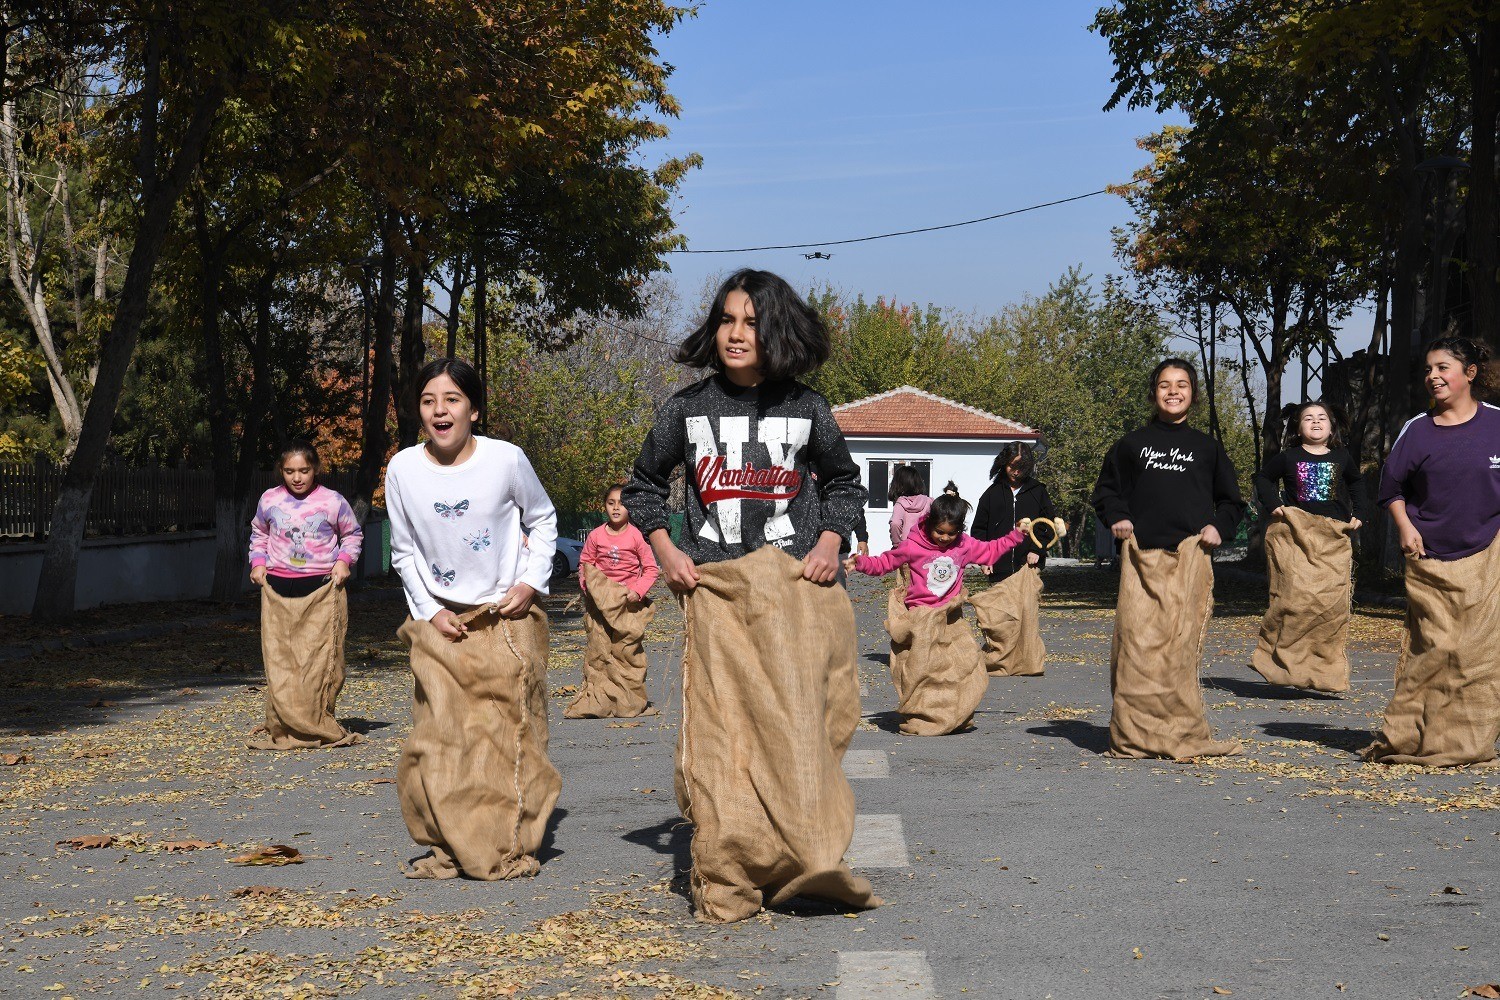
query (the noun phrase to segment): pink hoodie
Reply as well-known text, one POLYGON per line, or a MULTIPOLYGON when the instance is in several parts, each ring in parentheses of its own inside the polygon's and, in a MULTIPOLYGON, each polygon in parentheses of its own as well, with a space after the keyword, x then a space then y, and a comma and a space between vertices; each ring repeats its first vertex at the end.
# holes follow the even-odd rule
POLYGON ((969 565, 991 565, 1022 542, 1025 536, 1019 529, 992 541, 980 541, 963 532, 947 549, 939 549, 929 538, 919 523, 896 548, 876 557, 857 556, 854 568, 865 574, 879 576, 884 575, 903 565, 911 566, 911 581, 905 600, 906 607, 939 607, 947 603, 955 586, 961 583, 964 568, 969 565))
POLYGON ((889 529, 892 546, 899 546, 904 540, 913 527, 921 521, 931 504, 931 497, 923 495, 901 497, 896 500, 890 519, 889 529))

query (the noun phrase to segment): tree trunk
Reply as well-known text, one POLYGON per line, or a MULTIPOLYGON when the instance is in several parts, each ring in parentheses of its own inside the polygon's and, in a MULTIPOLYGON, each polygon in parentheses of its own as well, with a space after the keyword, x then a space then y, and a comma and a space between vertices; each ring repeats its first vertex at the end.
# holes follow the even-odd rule
POLYGON ((1500 348, 1500 162, 1497 158, 1497 129, 1500 125, 1500 20, 1490 19, 1481 23, 1476 42, 1468 51, 1472 86, 1472 140, 1467 203, 1468 275, 1471 287, 1473 331, 1476 337, 1488 341, 1492 348, 1500 348))
POLYGON ((137 162, 143 187, 127 270, 109 334, 101 346, 97 378, 85 414, 77 448, 60 484, 33 606, 35 621, 62 621, 71 616, 75 606, 78 557, 85 531, 91 495, 106 453, 111 430, 147 306, 155 266, 175 208, 196 167, 204 143, 227 93, 217 85, 194 97, 191 116, 170 169, 157 180, 156 115, 159 90, 159 41, 154 34, 148 43, 147 72, 140 88, 143 117, 137 162))
POLYGON ((397 401, 397 414, 399 441, 402 448, 417 444, 421 428, 420 414, 417 403, 418 387, 416 383, 419 372, 426 360, 426 347, 423 335, 422 321, 425 304, 425 279, 424 268, 417 251, 413 250, 407 266, 399 373, 400 392, 397 401))
POLYGON ((392 390, 392 355, 395 335, 397 270, 399 249, 396 234, 396 212, 386 207, 381 215, 381 251, 375 290, 372 358, 368 403, 363 412, 362 442, 355 506, 355 512, 362 522, 369 511, 390 444, 387 422, 392 390))
POLYGON ((479 401, 479 429, 482 434, 488 434, 489 393, 488 368, 489 360, 487 328, 488 306, 488 276, 487 263, 482 252, 477 257, 475 272, 475 299, 473 320, 474 356, 482 388, 482 397, 479 401))

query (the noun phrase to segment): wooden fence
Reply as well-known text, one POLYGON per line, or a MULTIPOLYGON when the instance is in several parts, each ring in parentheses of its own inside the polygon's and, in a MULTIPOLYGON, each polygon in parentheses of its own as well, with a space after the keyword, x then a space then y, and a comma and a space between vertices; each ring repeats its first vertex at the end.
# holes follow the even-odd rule
MULTIPOLYGON (((137 468, 108 464, 100 473, 89 506, 86 533, 98 536, 120 536, 211 529, 215 526, 212 470, 156 467, 137 468)), ((31 464, 0 464, 0 539, 44 541, 47 535, 63 471, 43 458, 31 464)), ((355 470, 328 470, 319 477, 319 482, 352 498, 355 470)), ((250 502, 281 479, 278 472, 258 470, 252 477, 250 502)))

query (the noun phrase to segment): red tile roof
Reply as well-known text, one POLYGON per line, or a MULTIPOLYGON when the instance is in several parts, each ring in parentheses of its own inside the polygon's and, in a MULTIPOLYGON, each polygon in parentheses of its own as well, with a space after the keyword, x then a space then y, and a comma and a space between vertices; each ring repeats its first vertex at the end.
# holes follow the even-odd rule
POLYGON ((834 418, 845 435, 851 437, 904 438, 951 438, 1037 440, 1042 435, 1035 429, 909 386, 903 386, 887 392, 833 407, 834 418))

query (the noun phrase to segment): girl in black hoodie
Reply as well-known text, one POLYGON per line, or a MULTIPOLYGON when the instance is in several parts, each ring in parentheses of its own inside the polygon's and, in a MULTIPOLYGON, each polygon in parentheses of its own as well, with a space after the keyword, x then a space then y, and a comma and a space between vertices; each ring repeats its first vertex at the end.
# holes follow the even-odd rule
MULTIPOLYGON (((1010 442, 1002 447, 990 470, 992 482, 980 499, 970 533, 978 540, 989 540, 1003 536, 1015 528, 1021 519, 1057 518, 1057 511, 1044 484, 1032 477, 1035 461, 1032 447, 1022 442, 1010 442)), ((991 582, 1001 582, 1027 564, 1042 569, 1045 564, 1045 552, 1028 538, 990 568, 991 582)))

